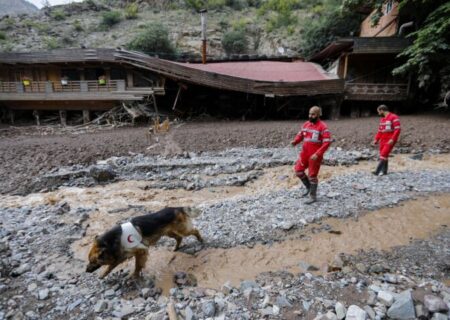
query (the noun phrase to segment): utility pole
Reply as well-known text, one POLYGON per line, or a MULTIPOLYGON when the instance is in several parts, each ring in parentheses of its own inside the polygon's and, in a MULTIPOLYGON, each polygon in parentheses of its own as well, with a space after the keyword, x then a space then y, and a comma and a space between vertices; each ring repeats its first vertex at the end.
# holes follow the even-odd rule
POLYGON ((201 31, 202 43, 202 63, 205 64, 206 64, 206 21, 206 15, 207 9, 202 9, 198 12, 201 14, 201 27, 202 33, 201 31))

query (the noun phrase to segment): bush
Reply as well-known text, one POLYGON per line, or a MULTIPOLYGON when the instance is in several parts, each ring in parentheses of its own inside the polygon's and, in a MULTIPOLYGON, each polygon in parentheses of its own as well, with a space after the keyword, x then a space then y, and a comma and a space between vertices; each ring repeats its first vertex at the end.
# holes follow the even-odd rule
POLYGON ((138 16, 138 5, 135 3, 130 3, 132 4, 128 4, 125 8, 125 18, 128 19, 136 19, 138 16))
POLYGON ((242 54, 247 52, 248 50, 248 41, 245 35, 245 34, 244 30, 234 30, 236 31, 232 31, 225 33, 222 39, 222 45, 227 55, 234 54, 242 54))
POLYGON ((80 21, 79 20, 75 20, 73 23, 73 27, 75 31, 79 32, 83 31, 83 28, 80 21))
POLYGON ((159 23, 151 23, 145 27, 143 31, 139 34, 128 44, 127 43, 127 48, 134 50, 141 51, 150 55, 154 55, 156 54, 162 57, 170 57, 175 54, 175 50, 174 46, 170 43, 168 31, 164 26, 159 23))
POLYGON ((101 26, 105 28, 110 27, 120 22, 122 18, 121 15, 121 13, 117 11, 109 11, 104 13, 103 14, 102 19, 101 26))
POLYGON ((61 21, 65 19, 66 17, 65 13, 61 10, 55 10, 51 12, 51 17, 55 20, 61 21))
POLYGON ((5 33, 0 31, 0 40, 6 40, 6 34, 5 33))
POLYGON ((44 40, 45 48, 51 50, 56 49, 61 47, 61 46, 57 39, 52 37, 45 37, 44 40))

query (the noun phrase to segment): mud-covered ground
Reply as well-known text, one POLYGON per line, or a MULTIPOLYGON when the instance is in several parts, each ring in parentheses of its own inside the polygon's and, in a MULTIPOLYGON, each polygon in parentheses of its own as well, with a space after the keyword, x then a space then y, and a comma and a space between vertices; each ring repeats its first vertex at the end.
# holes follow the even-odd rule
POLYGON ((57 128, 1 128, 1 133, 0 236, 0 319, 181 319, 361 319, 450 319, 450 214, 450 188, 449 121, 445 118, 404 116, 402 138, 390 163, 390 175, 376 178, 369 171, 375 166, 376 150, 367 149, 377 125, 377 118, 328 122, 336 140, 321 170, 318 202, 308 207, 300 196, 302 187, 291 170, 297 151, 286 147, 298 130, 299 122, 219 122, 173 123, 169 132, 149 135, 144 127, 73 134, 57 128), (85 271, 87 252, 94 236, 115 224, 136 215, 170 206, 196 205, 203 213, 193 222, 205 238, 204 245, 191 238, 184 239, 181 252, 173 252, 173 240, 164 237, 150 252, 151 258, 138 282, 125 277, 133 267, 133 262, 125 263, 103 281, 85 271), (96 183, 92 181, 90 166, 99 160, 115 173, 115 178, 96 183), (35 183, 44 177, 45 187, 35 183), (66 180, 53 179, 68 174, 66 180))
MULTIPOLYGON (((172 155, 184 152, 216 151, 236 147, 282 147, 287 146, 299 129, 301 121, 286 121, 236 122, 223 121, 219 122, 203 122, 173 123, 168 133, 148 134, 148 127, 121 128, 84 134, 62 134, 58 128, 52 128, 50 136, 48 128, 26 127, 11 128, 4 125, 0 130, 0 175, 2 179, 0 186, 0 193, 24 193, 32 178, 53 168, 75 164, 91 164, 99 160, 115 156, 125 156, 134 153, 172 155)), ((402 116, 402 137, 396 151, 405 151, 413 153, 426 150, 437 150, 447 153, 450 149, 450 119, 445 115, 435 116, 427 115, 425 116, 402 116)), ((368 147, 377 129, 378 117, 360 119, 347 119, 336 121, 327 121, 335 140, 334 146, 355 150, 368 147)))

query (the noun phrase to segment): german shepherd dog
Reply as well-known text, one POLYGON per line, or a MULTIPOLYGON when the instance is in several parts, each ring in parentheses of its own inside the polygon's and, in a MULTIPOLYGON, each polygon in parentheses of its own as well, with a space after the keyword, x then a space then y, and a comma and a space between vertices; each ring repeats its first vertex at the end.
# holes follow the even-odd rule
POLYGON ((201 213, 199 209, 184 207, 169 207, 154 213, 150 213, 132 218, 130 222, 115 226, 101 235, 96 237, 89 253, 89 264, 87 265, 86 272, 92 273, 104 265, 107 265, 107 269, 100 275, 101 279, 108 275, 114 268, 129 258, 135 256, 135 268, 133 276, 139 278, 141 271, 144 267, 148 257, 148 247, 155 244, 163 236, 173 237, 176 241, 175 251, 179 249, 183 237, 191 235, 195 236, 200 242, 204 242, 198 230, 193 228, 191 218, 195 218, 201 213))

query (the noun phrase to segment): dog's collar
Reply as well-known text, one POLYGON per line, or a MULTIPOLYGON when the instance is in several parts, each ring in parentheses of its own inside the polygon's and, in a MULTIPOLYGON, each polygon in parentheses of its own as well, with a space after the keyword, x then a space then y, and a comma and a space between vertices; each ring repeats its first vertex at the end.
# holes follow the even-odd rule
POLYGON ((128 222, 121 225, 122 232, 121 239, 121 244, 124 249, 127 250, 134 249, 132 248, 148 249, 148 247, 143 244, 142 241, 142 237, 141 235, 136 229, 131 222, 128 222))

